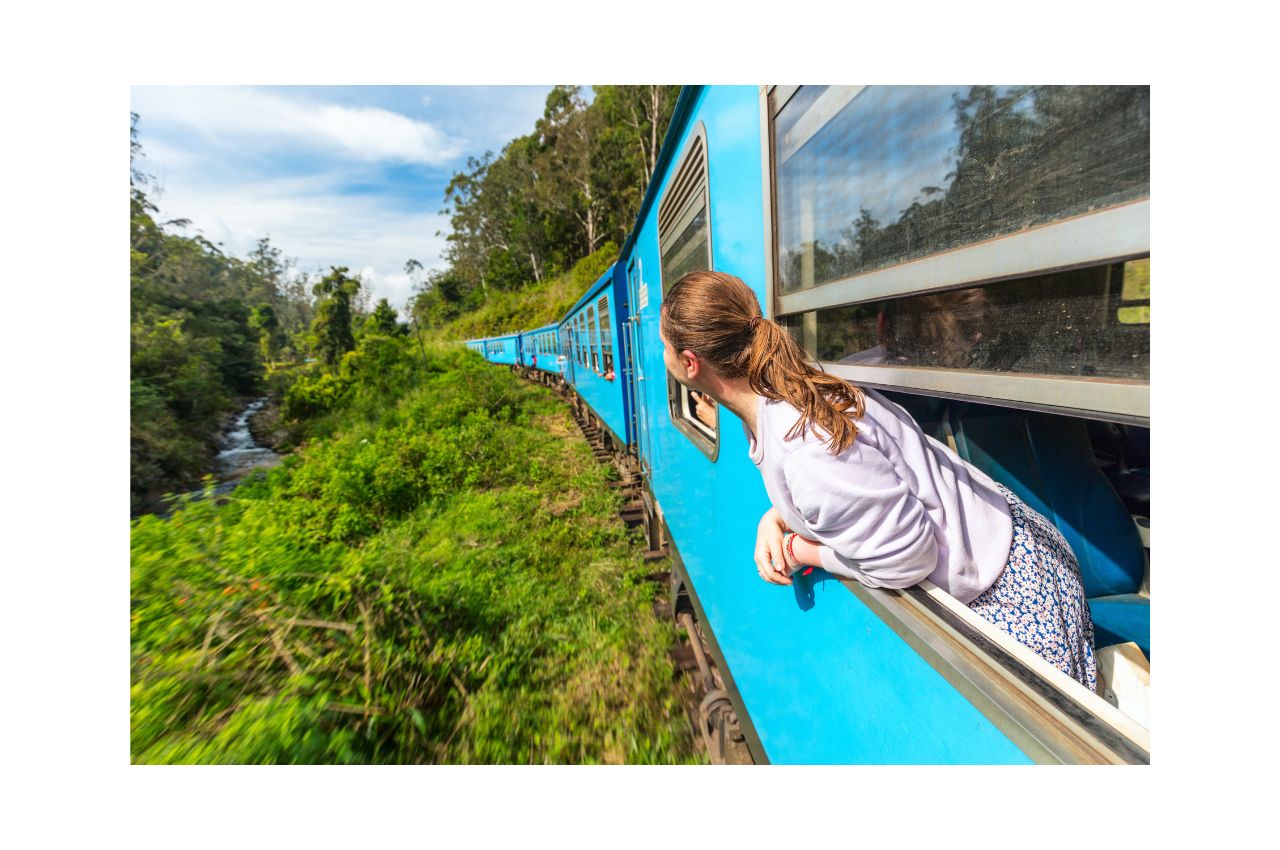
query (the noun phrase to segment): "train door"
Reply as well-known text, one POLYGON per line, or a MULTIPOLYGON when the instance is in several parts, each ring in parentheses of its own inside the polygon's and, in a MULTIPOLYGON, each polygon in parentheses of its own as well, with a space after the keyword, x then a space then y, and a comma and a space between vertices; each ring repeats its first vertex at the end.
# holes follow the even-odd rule
POLYGON ((575 370, 573 345, 571 332, 569 324, 563 324, 558 328, 557 333, 559 339, 560 355, 560 361, 563 379, 572 385, 575 380, 575 370))
POLYGON ((629 387, 628 391, 632 393, 632 404, 637 450, 642 467, 646 471, 650 469, 651 446, 649 417, 652 405, 647 402, 645 395, 647 377, 644 370, 644 353, 641 317, 648 304, 647 286, 642 279, 642 265, 638 257, 629 263, 627 273, 628 297, 632 307, 627 324, 627 332, 630 338, 630 354, 633 379, 628 381, 629 387))

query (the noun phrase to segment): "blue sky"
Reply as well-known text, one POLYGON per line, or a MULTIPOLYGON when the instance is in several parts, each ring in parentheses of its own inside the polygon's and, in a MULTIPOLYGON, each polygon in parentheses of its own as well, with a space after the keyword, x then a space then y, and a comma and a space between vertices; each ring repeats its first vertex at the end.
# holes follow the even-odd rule
POLYGON ((406 301, 412 284, 403 270, 406 259, 417 258, 427 268, 441 268, 448 218, 442 215, 444 189, 454 172, 464 169, 468 157, 499 150, 512 138, 532 131, 551 86, 352 86, 173 87, 133 86, 130 106, 139 116, 139 137, 145 157, 141 167, 154 178, 158 220, 191 219, 187 234, 198 232, 241 258, 265 235, 305 272, 344 264, 371 284, 374 298, 387 297, 398 310, 406 301))

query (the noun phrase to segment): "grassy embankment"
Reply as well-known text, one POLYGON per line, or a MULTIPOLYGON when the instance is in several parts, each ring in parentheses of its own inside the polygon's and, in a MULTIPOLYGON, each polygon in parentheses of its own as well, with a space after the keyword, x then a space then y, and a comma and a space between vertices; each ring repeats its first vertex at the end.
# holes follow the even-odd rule
POLYGON ((646 580, 638 544, 617 517, 618 495, 606 485, 613 471, 596 463, 561 400, 460 348, 430 343, 425 368, 414 339, 367 336, 336 373, 299 376, 287 395, 286 412, 304 420, 309 440, 280 466, 245 483, 226 502, 190 501, 164 520, 146 516, 132 524, 132 750, 134 762, 701 762, 680 707, 666 650, 675 642, 673 628, 651 612, 657 587, 646 580))
POLYGON ((537 328, 559 320, 616 259, 618 248, 610 242, 577 263, 572 270, 554 278, 549 278, 520 290, 492 292, 480 308, 428 332, 428 338, 445 341, 456 341, 537 328))

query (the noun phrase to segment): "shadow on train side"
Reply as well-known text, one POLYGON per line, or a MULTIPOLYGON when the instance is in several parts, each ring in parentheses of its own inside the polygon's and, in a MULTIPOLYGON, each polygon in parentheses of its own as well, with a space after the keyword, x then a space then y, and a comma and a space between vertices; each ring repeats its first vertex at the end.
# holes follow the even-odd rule
POLYGON ((836 591, 844 592, 838 579, 819 567, 810 567, 792 577, 792 586, 797 606, 803 611, 812 610, 816 605, 819 592, 836 591))

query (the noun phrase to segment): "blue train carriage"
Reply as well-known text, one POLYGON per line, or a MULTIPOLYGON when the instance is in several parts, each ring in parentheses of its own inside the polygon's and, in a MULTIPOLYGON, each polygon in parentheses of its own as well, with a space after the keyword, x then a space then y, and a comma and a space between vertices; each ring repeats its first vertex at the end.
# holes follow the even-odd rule
POLYGON ((635 318, 627 326, 634 359, 635 443, 661 527, 672 545, 677 602, 695 612, 717 663, 719 680, 755 762, 801 763, 1141 763, 1149 761, 1146 703, 1149 650, 1147 439, 1149 423, 1149 90, 1145 87, 766 87, 687 87, 682 91, 636 226, 618 260, 635 318), (903 591, 871 589, 817 570, 786 588, 759 581, 752 561, 756 526, 769 503, 739 420, 689 393, 666 374, 658 328, 662 293, 687 271, 710 268, 731 272, 753 287, 766 314, 782 322, 823 369, 883 391, 907 406, 929 433, 1014 490, 1058 525, 1079 557, 1097 633, 1103 695, 1087 691, 929 582, 903 591))
POLYGON ((522 332, 521 347, 521 364, 527 370, 527 374, 539 381, 550 385, 558 382, 563 371, 558 324, 550 324, 534 330, 522 332))
POLYGON ((625 352, 622 342, 622 330, 627 324, 627 304, 615 264, 600 276, 567 313, 560 325, 571 367, 564 374, 574 391, 574 403, 580 406, 592 422, 604 430, 606 448, 623 455, 631 443, 631 400, 626 383, 627 373, 620 367, 618 355, 625 352))
POLYGON ((518 365, 521 354, 521 333, 515 333, 490 337, 475 341, 481 344, 481 353, 488 362, 515 367, 518 365))

